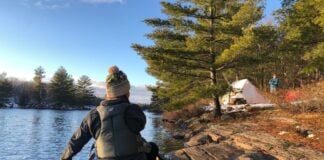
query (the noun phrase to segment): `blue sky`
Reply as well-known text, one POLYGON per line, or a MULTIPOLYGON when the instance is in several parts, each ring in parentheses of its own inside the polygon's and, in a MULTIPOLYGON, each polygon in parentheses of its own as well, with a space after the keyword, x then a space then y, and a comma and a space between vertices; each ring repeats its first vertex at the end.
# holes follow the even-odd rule
MULTIPOLYGON (((0 72, 7 72, 9 76, 13 76, 30 81, 33 76, 33 70, 38 66, 43 66, 47 73, 47 77, 50 78, 59 66, 64 66, 71 75, 76 78, 82 75, 87 75, 95 81, 103 81, 106 76, 108 66, 116 65, 126 72, 132 84, 138 86, 149 84, 154 84, 156 80, 145 72, 146 64, 130 47, 132 43, 149 44, 152 43, 143 36, 153 30, 142 22, 145 18, 162 17, 161 9, 159 4, 160 0, 0 0, 0 72)), ((279 0, 267 0, 265 20, 271 19, 271 12, 281 6, 279 0)))

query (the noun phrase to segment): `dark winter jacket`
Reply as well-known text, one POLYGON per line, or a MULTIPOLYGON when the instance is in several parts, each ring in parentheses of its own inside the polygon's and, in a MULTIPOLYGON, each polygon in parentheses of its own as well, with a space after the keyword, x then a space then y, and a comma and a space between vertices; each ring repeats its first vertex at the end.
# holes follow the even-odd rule
MULTIPOLYGON (((92 138, 97 139, 100 133, 101 123, 98 111, 96 109, 92 109, 84 119, 79 127, 73 135, 67 145, 62 155, 61 160, 69 160, 80 151, 85 144, 92 138)), ((145 128, 146 118, 142 110, 137 105, 131 104, 131 107, 126 111, 125 116, 125 121, 130 130, 136 133, 138 133, 145 128)), ((114 105, 124 103, 130 103, 126 97, 122 97, 116 100, 104 101, 100 103, 103 105, 114 105)), ((141 153, 127 157, 121 158, 124 160, 133 159, 131 160, 141 159, 146 154, 141 153)))
POLYGON ((269 80, 269 82, 270 86, 274 87, 278 87, 279 85, 279 79, 277 78, 273 78, 269 80))

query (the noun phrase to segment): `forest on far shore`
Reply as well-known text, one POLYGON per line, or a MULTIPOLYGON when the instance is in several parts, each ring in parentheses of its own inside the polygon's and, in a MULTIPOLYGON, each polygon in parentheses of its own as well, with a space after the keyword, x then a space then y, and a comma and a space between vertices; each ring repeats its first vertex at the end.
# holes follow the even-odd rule
POLYGON ((64 67, 60 67, 54 74, 50 82, 46 83, 44 81, 45 75, 45 71, 41 66, 34 70, 35 74, 32 81, 22 81, 15 78, 8 78, 5 73, 0 73, 0 107, 12 107, 16 104, 23 108, 44 108, 67 109, 82 109, 86 106, 97 106, 101 100, 101 99, 94 95, 94 90, 91 80, 88 76, 84 75, 82 76, 75 82, 71 75, 68 73, 64 67))

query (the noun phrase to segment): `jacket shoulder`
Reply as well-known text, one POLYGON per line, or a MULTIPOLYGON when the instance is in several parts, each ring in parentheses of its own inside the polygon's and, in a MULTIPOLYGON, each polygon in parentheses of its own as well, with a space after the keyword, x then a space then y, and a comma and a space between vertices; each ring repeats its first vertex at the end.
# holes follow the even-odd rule
POLYGON ((132 108, 133 107, 140 109, 141 109, 139 105, 137 104, 131 103, 129 104, 132 108))
POLYGON ((98 113, 97 108, 93 108, 95 109, 91 109, 89 113, 87 115, 84 120, 86 121, 89 126, 92 126, 95 121, 95 123, 100 119, 99 115, 99 111, 98 113))
POLYGON ((143 113, 143 111, 141 107, 139 105, 130 103, 128 109, 127 107, 127 112, 134 113, 138 114, 139 112, 142 113, 143 113))

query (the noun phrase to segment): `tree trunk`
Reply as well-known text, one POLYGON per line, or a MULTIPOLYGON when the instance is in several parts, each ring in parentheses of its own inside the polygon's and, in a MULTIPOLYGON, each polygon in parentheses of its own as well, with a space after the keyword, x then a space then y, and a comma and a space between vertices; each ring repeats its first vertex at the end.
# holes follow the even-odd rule
POLYGON ((266 87, 265 86, 265 70, 262 66, 261 79, 261 90, 263 90, 264 91, 266 87))
POLYGON ((318 82, 319 80, 319 76, 320 78, 319 74, 319 70, 320 69, 316 68, 315 73, 315 81, 318 82))
POLYGON ((214 116, 216 118, 220 118, 221 114, 222 116, 221 109, 221 105, 219 101, 219 97, 214 97, 213 99, 215 107, 214 116))
MULTIPOLYGON (((216 86, 217 84, 216 70, 214 65, 215 57, 216 59, 216 54, 213 48, 212 43, 210 47, 209 46, 210 52, 210 66, 211 64, 210 72, 211 84, 212 86, 216 86)), ((210 41, 214 41, 215 39, 214 34, 215 28, 214 24, 215 14, 216 9, 214 7, 214 1, 211 1, 210 4, 210 12, 211 16, 210 23, 210 41)), ((221 106, 219 100, 219 95, 215 93, 212 94, 212 95, 214 103, 215 111, 215 117, 220 117, 221 115, 221 106)))
MULTIPOLYGON (((215 113, 214 117, 220 117, 221 115, 221 106, 219 100, 219 95, 216 94, 216 93, 212 93, 214 94, 212 95, 215 109, 215 113)), ((211 74, 210 74, 212 82, 211 83, 213 84, 210 84, 216 86, 217 82, 216 72, 215 68, 212 68, 211 74)))

